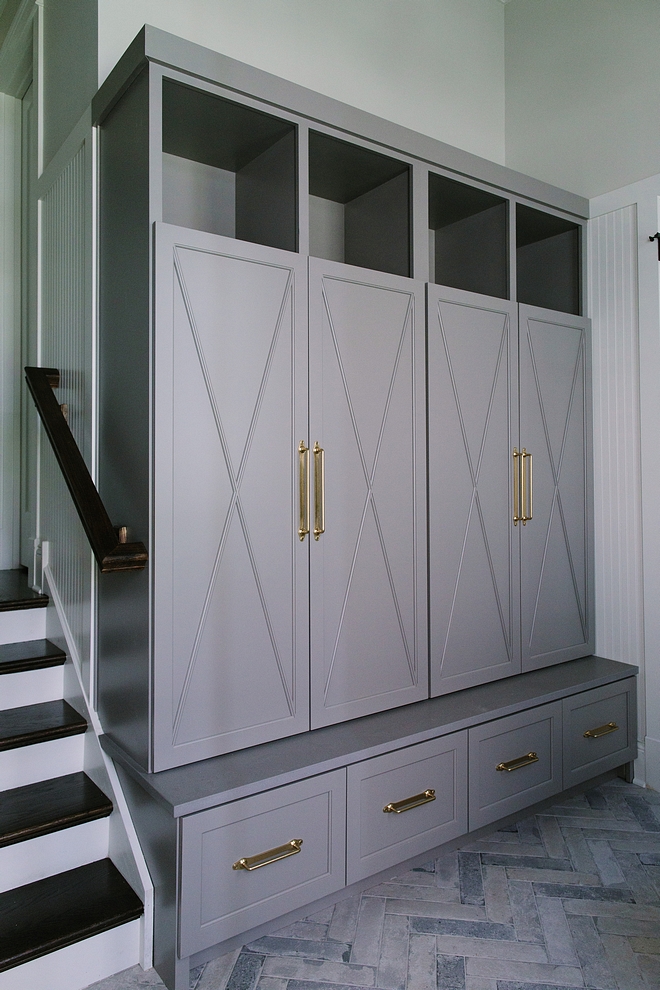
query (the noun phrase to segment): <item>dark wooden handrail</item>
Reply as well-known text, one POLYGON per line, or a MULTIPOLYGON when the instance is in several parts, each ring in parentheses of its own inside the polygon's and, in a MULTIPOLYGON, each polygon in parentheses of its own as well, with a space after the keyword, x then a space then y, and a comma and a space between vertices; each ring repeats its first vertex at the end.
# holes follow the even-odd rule
POLYGON ((59 387, 60 375, 57 369, 25 367, 26 380, 37 409, 99 567, 102 572, 144 569, 148 559, 146 547, 140 542, 121 542, 117 531, 113 526, 60 406, 52 389, 59 387))

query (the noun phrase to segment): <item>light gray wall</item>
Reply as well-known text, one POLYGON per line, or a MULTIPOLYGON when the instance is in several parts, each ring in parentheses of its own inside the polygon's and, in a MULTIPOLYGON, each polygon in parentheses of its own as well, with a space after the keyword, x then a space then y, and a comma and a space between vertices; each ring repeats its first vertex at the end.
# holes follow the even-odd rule
POLYGON ((590 198, 657 173, 660 160, 660 129, 658 122, 660 102, 660 73, 656 72, 660 29, 660 3, 656 0, 512 0, 505 6, 506 124, 506 165, 590 198))
POLYGON ((43 43, 42 60, 43 82, 43 165, 47 164, 81 117, 97 88, 97 4, 92 0, 43 0, 43 43))
POLYGON ((407 126, 499 163, 504 161, 504 7, 500 0, 184 0, 98 0, 99 38, 99 79, 100 83, 145 22, 365 110, 407 126))

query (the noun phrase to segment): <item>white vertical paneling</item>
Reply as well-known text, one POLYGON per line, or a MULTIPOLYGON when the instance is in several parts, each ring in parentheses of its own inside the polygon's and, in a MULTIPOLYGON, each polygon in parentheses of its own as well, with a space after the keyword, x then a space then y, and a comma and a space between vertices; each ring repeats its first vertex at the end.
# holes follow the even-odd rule
MULTIPOLYGON (((41 366, 59 368, 61 375, 57 401, 68 404, 70 428, 90 467, 92 426, 91 307, 89 303, 92 272, 90 245, 90 140, 85 138, 41 195, 40 228, 40 308, 41 366)), ((92 561, 89 546, 49 444, 41 443, 41 538, 48 541, 50 570, 80 662, 85 690, 89 698, 92 615, 92 561)))
POLYGON ((0 381, 0 569, 18 566, 19 561, 20 475, 20 256, 20 150, 21 102, 0 92, 0 381))
POLYGON ((594 482, 596 629, 596 650, 598 654, 618 660, 643 665, 644 636, 640 440, 638 272, 637 267, 637 208, 632 204, 595 218, 589 224, 590 307, 593 325, 594 482))

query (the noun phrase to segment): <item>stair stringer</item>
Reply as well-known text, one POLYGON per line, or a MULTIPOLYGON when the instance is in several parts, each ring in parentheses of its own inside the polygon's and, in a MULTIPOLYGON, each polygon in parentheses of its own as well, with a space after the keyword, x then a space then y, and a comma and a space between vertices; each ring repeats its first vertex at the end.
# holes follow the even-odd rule
POLYGON ((120 872, 142 900, 145 909, 141 921, 140 954, 139 963, 145 971, 153 966, 154 888, 123 790, 113 762, 102 749, 98 738, 104 733, 97 712, 84 687, 81 660, 75 638, 71 630, 53 572, 48 562, 49 545, 46 541, 42 545, 43 577, 50 599, 46 612, 46 632, 49 639, 66 652, 69 658, 64 668, 64 699, 89 720, 84 739, 84 771, 112 799, 114 808, 109 819, 108 856, 120 872))

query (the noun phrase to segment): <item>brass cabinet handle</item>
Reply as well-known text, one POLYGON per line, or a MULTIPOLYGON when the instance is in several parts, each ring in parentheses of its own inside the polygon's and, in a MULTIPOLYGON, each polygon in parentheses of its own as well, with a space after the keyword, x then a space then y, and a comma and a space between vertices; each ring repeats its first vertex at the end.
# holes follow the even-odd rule
POLYGON ((539 759, 536 752, 530 752, 527 754, 514 760, 498 764, 495 769, 498 771, 505 771, 509 772, 539 761, 539 759))
POLYGON ((309 525, 309 462, 308 455, 309 449, 301 439, 298 449, 299 453, 299 526, 298 533, 300 541, 304 541, 310 530, 309 525))
POLYGON ((514 447, 513 454, 513 522, 516 527, 519 521, 524 525, 533 518, 533 488, 532 455, 523 448, 519 451, 514 447), (528 460, 528 481, 525 472, 525 460, 528 460))
POLYGON ((614 722, 610 722, 593 729, 590 729, 584 732, 583 737, 586 738, 596 739, 603 736, 618 730, 619 726, 614 722))
POLYGON ((520 502, 520 465, 518 459, 521 455, 516 447, 514 448, 512 456, 513 458, 513 522, 515 527, 522 518, 520 502))
POLYGON ((314 510, 315 514, 314 539, 318 541, 320 536, 325 532, 325 496, 324 473, 324 450, 316 440, 313 448, 314 460, 314 510))
POLYGON ((287 843, 256 855, 242 858, 232 865, 232 870, 240 870, 253 871, 262 867, 279 861, 294 855, 300 852, 303 843, 303 839, 292 839, 287 843))
POLYGON ((404 812, 436 800, 436 794, 434 789, 430 788, 421 793, 405 799, 387 804, 383 809, 383 812, 400 814, 404 812))
POLYGON ((523 448, 521 452, 521 516, 523 526, 533 518, 533 486, 532 463, 532 455, 523 448), (528 474, 528 484, 526 484, 525 473, 525 461, 528 460, 529 469, 528 474))

